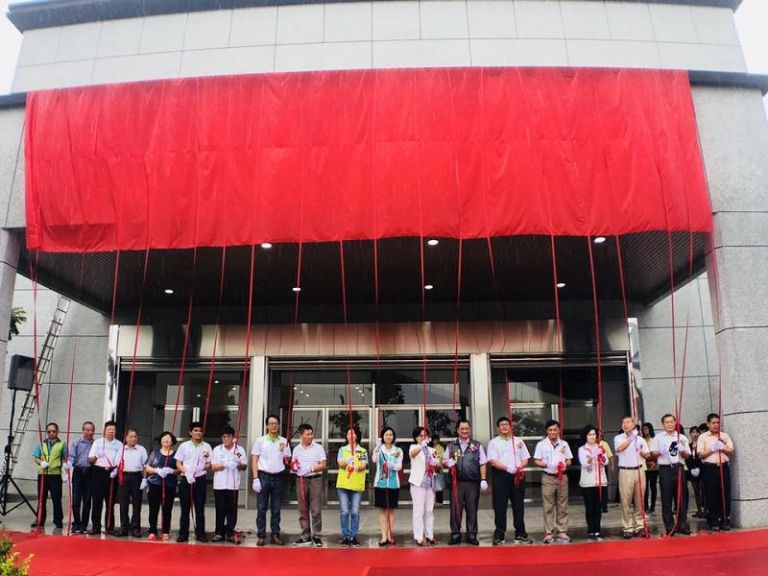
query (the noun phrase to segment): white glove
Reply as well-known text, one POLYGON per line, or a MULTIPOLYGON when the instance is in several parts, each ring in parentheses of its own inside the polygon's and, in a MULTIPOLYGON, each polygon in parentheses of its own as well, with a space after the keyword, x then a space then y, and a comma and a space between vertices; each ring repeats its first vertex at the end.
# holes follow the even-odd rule
POLYGON ((353 456, 349 456, 345 461, 347 467, 351 467, 354 463, 354 458, 353 456))
POLYGON ((187 481, 190 485, 195 483, 195 474, 193 469, 191 469, 186 472, 185 476, 187 480, 187 481))
POLYGON ((300 467, 297 473, 297 475, 302 477, 307 476, 311 474, 311 468, 303 467, 304 466, 300 467))
POLYGON ((445 459, 443 463, 446 467, 450 469, 456 465, 456 461, 452 458, 450 457, 446 459, 445 459))
POLYGON ((259 493, 262 491, 260 480, 257 478, 255 478, 252 483, 252 488, 254 492, 259 493))
POLYGON ((68 474, 65 473, 62 477, 62 482, 64 483, 68 483, 69 479, 68 474))
POLYGON ((99 459, 105 458, 106 457, 106 453, 104 449, 103 448, 99 448, 96 452, 96 457, 99 459))
POLYGON ((420 445, 423 447, 428 447, 430 442, 430 440, 429 439, 425 439, 421 441, 420 445))
POLYGON ((631 433, 631 437, 636 439, 637 437, 638 439, 638 431, 635 429, 633 429, 631 433))
POLYGON ((228 460, 226 464, 225 463, 226 468, 230 469, 231 470, 237 470, 239 466, 239 462, 237 459, 231 458, 233 459, 228 460))
POLYGON ((723 450, 724 446, 724 445, 721 441, 717 440, 713 442, 712 443, 710 447, 713 452, 719 451, 723 450))
POLYGON ((547 464, 546 471, 551 474, 557 474, 558 470, 558 462, 556 461, 548 461, 547 464))
POLYGON ((49 462, 45 461, 41 461, 39 464, 40 468, 45 469, 46 469, 50 466, 49 462))
POLYGON ((62 466, 62 467, 64 471, 68 471, 73 467, 68 463, 70 462, 65 462, 62 466))
POLYGON ((382 443, 381 437, 376 440, 375 448, 378 449, 381 447, 382 443))
POLYGON ((514 475, 517 473, 517 467, 516 467, 512 465, 508 465, 506 468, 507 473, 514 475))
POLYGON ((480 486, 480 490, 485 493, 488 489, 488 484, 486 480, 481 480, 480 486))
POLYGON ((171 469, 167 467, 162 467, 164 468, 158 468, 156 469, 156 473, 159 477, 164 479, 172 470, 171 469))
POLYGON ((691 474, 694 478, 698 478, 700 474, 700 470, 697 466, 696 468, 693 468, 690 470, 691 474))
POLYGON ((116 478, 118 474, 118 470, 119 469, 115 468, 111 471, 110 476, 110 478, 114 479, 115 478, 116 478))
POLYGON ((143 478, 140 484, 140 489, 141 491, 145 491, 148 489, 149 485, 148 480, 145 478, 143 478))

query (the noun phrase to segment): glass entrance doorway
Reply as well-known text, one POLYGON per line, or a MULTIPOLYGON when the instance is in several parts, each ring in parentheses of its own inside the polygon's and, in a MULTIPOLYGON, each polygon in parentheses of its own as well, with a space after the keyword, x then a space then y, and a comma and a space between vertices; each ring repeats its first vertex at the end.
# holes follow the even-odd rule
MULTIPOLYGON (((345 433, 350 421, 349 400, 351 396, 353 423, 361 428, 362 443, 371 457, 382 426, 391 426, 396 432, 398 446, 404 450, 404 469, 406 476, 409 470, 408 452, 414 426, 426 424, 431 432, 439 435, 444 442, 453 437, 456 419, 467 412, 469 393, 469 372, 467 362, 461 361, 458 372, 458 386, 454 386, 453 361, 424 364, 421 358, 411 366, 405 361, 391 362, 355 361, 347 373, 344 362, 319 361, 272 363, 270 367, 269 412, 280 416, 284 432, 294 446, 299 443, 298 426, 305 421, 313 426, 316 440, 325 448, 328 461, 325 491, 325 503, 337 503, 335 486, 338 475, 336 460, 339 448, 346 443, 345 433), (454 415, 454 389, 456 411, 454 415)), ((362 503, 370 504, 373 500, 373 479, 375 470, 371 467, 362 503)), ((292 502, 296 502, 295 483, 291 478, 285 488, 292 502)), ((406 486, 401 495, 401 501, 410 501, 410 493, 406 486)))

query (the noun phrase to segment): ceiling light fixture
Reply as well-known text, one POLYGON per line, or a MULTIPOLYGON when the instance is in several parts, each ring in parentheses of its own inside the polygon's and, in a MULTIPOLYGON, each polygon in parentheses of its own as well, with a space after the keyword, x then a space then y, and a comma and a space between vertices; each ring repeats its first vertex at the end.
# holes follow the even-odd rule
POLYGON ((557 288, 560 289, 564 288, 567 285, 563 282, 558 282, 556 285, 557 288))
POLYGON ((270 243, 268 242, 265 242, 261 243, 261 248, 267 250, 271 249, 274 246, 270 243))
POLYGON ((164 293, 168 295, 172 295, 174 292, 174 290, 169 288, 166 288, 164 291, 164 293))
POLYGON ((437 239, 430 239, 427 241, 427 245, 430 246, 436 246, 439 244, 439 240, 437 239))
POLYGON ((297 286, 296 286, 292 288, 292 291, 297 293, 300 292, 301 292, 301 287, 297 286))
POLYGON ((602 236, 598 236, 594 238, 593 242, 596 244, 601 244, 605 242, 606 241, 606 237, 602 236))
POLYGON ((428 284, 424 286, 424 289, 428 291, 433 289, 435 287, 431 284, 428 284))

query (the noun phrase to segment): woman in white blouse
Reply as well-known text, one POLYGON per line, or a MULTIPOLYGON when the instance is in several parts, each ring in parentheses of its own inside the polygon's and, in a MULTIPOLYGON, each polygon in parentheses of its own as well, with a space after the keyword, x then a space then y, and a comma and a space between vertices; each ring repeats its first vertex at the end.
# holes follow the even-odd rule
POLYGON ((601 504, 602 491, 607 489, 607 479, 605 468, 608 462, 605 449, 597 443, 597 429, 591 425, 584 428, 585 444, 579 448, 578 455, 581 468, 580 484, 585 504, 588 539, 597 541, 601 536, 601 517, 602 513, 601 504))
POLYGON ((434 537, 434 510, 435 494, 432 487, 433 477, 438 464, 435 449, 429 446, 430 440, 427 430, 423 427, 416 427, 413 431, 414 444, 410 445, 409 452, 411 469, 409 479, 410 489, 413 505, 413 529, 415 542, 419 546, 431 546, 435 544, 434 537))

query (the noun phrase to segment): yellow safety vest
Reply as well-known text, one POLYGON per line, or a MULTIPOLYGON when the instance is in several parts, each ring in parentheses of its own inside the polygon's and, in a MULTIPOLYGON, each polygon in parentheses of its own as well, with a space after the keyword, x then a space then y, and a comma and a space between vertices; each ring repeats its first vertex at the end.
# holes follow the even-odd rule
MULTIPOLYGON (((358 446, 355 451, 354 458, 354 462, 355 466, 365 462, 367 468, 361 471, 357 471, 350 473, 345 469, 339 468, 336 487, 353 491, 363 491, 365 488, 365 483, 367 472, 368 459, 366 450, 358 446)), ((339 460, 344 461, 348 459, 352 454, 348 445, 341 448, 339 452, 340 456, 339 460)))

